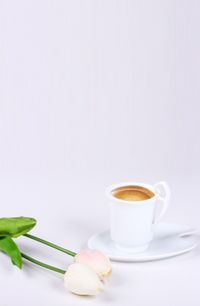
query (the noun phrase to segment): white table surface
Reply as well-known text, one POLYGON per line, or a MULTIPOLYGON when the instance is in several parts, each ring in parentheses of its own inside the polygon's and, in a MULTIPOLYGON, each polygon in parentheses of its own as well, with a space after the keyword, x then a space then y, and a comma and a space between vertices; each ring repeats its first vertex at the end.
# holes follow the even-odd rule
MULTIPOLYGON (((108 206, 104 196, 104 188, 108 185, 122 181, 133 180, 155 183, 159 180, 167 180, 173 191, 169 209, 162 221, 183 224, 193 227, 200 227, 199 175, 200 171, 199 111, 200 47, 199 25, 200 1, 176 0, 113 1, 77 0, 41 0, 0 1, 0 216, 17 216, 22 215, 35 217, 38 223, 32 233, 78 252, 92 234, 109 228, 108 206)), ((200 248, 189 253, 169 260, 145 263, 113 263, 113 273, 102 294, 94 298, 85 298, 72 295, 64 289, 62 276, 39 268, 25 261, 22 271, 11 265, 7 257, 0 252, 0 306, 40 306, 89 305, 130 306, 200 306, 200 248)), ((18 238, 18 243, 22 251, 64 269, 72 262, 71 258, 25 238, 18 238)))
MULTIPOLYGON (((200 248, 181 256, 166 260, 144 263, 121 263, 113 262, 113 272, 112 276, 105 286, 105 292, 94 298, 76 296, 64 290, 62 276, 53 272, 45 270, 25 261, 22 271, 11 265, 7 257, 0 253, 0 264, 1 306, 22 305, 34 306, 39 305, 58 306, 71 305, 121 305, 157 305, 167 306, 171 305, 182 306, 190 305, 194 306, 200 303, 199 287, 200 263, 200 248)), ((70 182, 70 180, 60 180, 36 179, 18 180, 1 180, 1 191, 0 200, 3 204, 1 210, 1 215, 8 216, 26 215, 35 217, 39 222, 32 233, 76 251, 80 250, 90 236, 94 233, 107 228, 109 219, 107 206, 103 191, 104 186, 102 182, 98 184, 84 181, 70 182)), ((190 192, 195 185, 187 186, 182 183, 173 183, 173 188, 171 205, 163 221, 170 222, 176 222, 198 228, 199 220, 199 207, 194 200, 198 193, 194 193, 192 200, 190 192)), ((73 261, 70 257, 23 237, 17 240, 21 250, 34 257, 65 269, 73 261)))

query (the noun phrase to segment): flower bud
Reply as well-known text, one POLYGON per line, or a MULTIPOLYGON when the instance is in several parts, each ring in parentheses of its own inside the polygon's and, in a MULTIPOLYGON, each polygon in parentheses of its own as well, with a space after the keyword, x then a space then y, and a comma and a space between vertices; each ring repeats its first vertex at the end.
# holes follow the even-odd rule
POLYGON ((66 288, 70 291, 75 294, 82 295, 96 295, 101 291, 103 290, 103 285, 95 271, 90 267, 87 265, 80 263, 72 263, 68 268, 64 276, 64 284, 66 288))
POLYGON ((108 257, 96 250, 83 250, 75 256, 75 262, 79 263, 86 264, 92 268, 98 275, 101 280, 103 280, 108 277, 111 273, 112 270, 111 263, 108 257))

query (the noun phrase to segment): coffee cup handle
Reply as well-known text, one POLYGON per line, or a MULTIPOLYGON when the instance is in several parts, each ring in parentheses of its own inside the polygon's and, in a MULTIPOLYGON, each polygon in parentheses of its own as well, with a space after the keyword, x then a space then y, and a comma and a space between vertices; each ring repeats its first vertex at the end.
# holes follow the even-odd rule
POLYGON ((168 207, 171 191, 170 193, 170 189, 167 183, 163 181, 154 185, 154 189, 156 196, 157 199, 162 202, 162 208, 160 214, 154 218, 154 223, 158 223, 165 213, 168 207))

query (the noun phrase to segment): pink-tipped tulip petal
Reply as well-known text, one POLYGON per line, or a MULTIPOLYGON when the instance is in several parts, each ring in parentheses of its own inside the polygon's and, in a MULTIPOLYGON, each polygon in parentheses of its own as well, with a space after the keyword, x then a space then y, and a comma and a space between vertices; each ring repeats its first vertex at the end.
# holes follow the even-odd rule
POLYGON ((96 250, 83 250, 75 256, 75 262, 79 263, 86 264, 96 271, 96 272, 101 280, 105 280, 111 273, 112 270, 111 263, 108 257, 96 250))

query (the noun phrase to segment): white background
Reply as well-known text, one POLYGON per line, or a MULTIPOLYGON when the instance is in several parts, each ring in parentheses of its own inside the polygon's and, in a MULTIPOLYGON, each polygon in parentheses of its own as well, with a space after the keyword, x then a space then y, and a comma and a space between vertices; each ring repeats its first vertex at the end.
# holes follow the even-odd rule
MULTIPOLYGON (((91 234, 109 227, 108 209, 103 190, 107 185, 126 180, 154 183, 160 180, 167 180, 172 189, 172 201, 164 221, 181 223, 191 226, 199 227, 199 197, 200 143, 199 139, 200 59, 200 2, 196 0, 112 0, 59 0, 9 1, 0 0, 0 194, 1 216, 29 215, 37 218, 38 224, 34 233, 76 250, 80 250, 91 234)), ((60 277, 26 264, 22 272, 11 266, 7 258, 0 254, 1 306, 21 305, 22 301, 30 306, 39 305, 105 305, 165 305, 199 305, 199 250, 181 257, 160 262, 141 264, 114 264, 113 277, 107 285, 105 293, 95 299, 79 298, 64 291, 60 277)), ((64 268, 72 260, 20 237, 20 247, 28 253, 64 268)))

